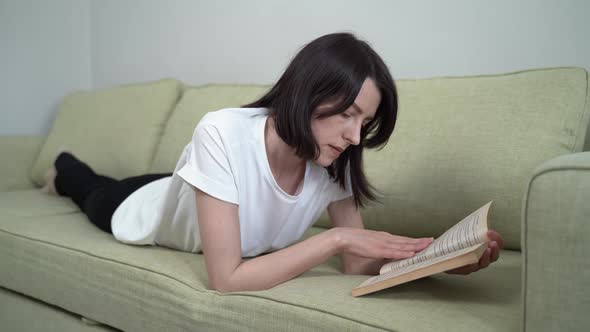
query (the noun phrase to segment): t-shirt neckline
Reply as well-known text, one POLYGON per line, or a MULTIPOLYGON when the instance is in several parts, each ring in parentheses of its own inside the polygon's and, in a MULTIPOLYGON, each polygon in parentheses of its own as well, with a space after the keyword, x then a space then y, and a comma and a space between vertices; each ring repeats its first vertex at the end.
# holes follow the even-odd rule
POLYGON ((298 200, 302 195, 306 189, 306 185, 310 168, 310 161, 306 161, 306 167, 303 180, 302 179, 301 189, 297 195, 291 195, 287 193, 279 186, 274 177, 271 170, 270 165, 266 151, 266 144, 264 135, 266 122, 268 118, 268 114, 263 115, 258 124, 258 153, 260 162, 262 163, 265 170, 265 174, 275 190, 278 193, 286 199, 294 201, 298 200))

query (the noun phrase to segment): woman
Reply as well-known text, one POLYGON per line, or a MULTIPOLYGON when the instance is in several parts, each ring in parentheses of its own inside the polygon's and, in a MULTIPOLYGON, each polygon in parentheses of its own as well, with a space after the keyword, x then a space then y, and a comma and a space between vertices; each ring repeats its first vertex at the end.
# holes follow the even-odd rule
MULTIPOLYGON (((362 170, 362 152, 364 148, 377 148, 386 144, 394 128, 397 110, 397 96, 394 82, 385 64, 368 44, 347 33, 335 33, 318 38, 300 50, 276 84, 260 99, 241 108, 226 109, 209 113, 196 126, 191 142, 185 147, 173 173, 144 175, 119 181, 96 174, 86 165, 67 152, 58 155, 47 185, 61 195, 71 197, 92 222, 124 243, 158 245, 204 254, 211 288, 224 292, 230 291, 267 289, 297 276, 337 254, 343 254, 344 273, 375 274, 386 260, 408 258, 427 247, 433 238, 411 238, 364 229, 359 208, 377 199, 362 170), (293 245, 326 208, 334 227, 293 245), (256 257, 245 262, 241 257, 256 257)), ((497 232, 489 231, 490 245, 479 263, 450 271, 463 274, 475 271, 498 259, 503 240, 497 232)))

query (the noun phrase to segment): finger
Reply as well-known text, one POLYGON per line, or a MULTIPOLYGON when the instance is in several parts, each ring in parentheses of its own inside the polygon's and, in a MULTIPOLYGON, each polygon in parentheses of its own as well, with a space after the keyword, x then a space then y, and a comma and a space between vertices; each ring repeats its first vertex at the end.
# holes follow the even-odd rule
POLYGON ((419 241, 421 242, 416 242, 409 245, 416 248, 421 248, 421 249, 425 248, 431 244, 431 242, 427 241, 419 241))
POLYGON ((413 246, 409 245, 394 245, 382 243, 378 248, 379 251, 382 256, 383 257, 399 259, 403 258, 407 258, 415 255, 416 250, 414 250, 413 246))
POLYGON ((489 241, 494 241, 498 238, 501 237, 498 232, 495 231, 490 229, 491 230, 488 230, 486 234, 489 241))
POLYGON ((502 249, 504 246, 504 242, 500 234, 497 232, 493 230, 488 230, 487 235, 487 236, 490 241, 494 241, 497 242, 499 248, 502 249))
POLYGON ((423 243, 415 245, 415 246, 417 249, 418 250, 423 250, 428 247, 429 247, 431 243, 427 242, 429 243, 423 243))
POLYGON ((414 256, 415 252, 407 251, 397 251, 393 250, 395 251, 389 251, 385 253, 386 254, 382 256, 385 258, 394 259, 405 259, 414 256))
POLYGON ((491 249, 489 248, 488 247, 482 256, 479 261, 479 268, 483 268, 487 267, 490 263, 490 259, 491 249))
POLYGON ((425 242, 430 242, 434 239, 432 237, 416 238, 407 237, 401 236, 396 235, 385 232, 381 232, 386 234, 393 241, 401 243, 405 243, 409 244, 425 242))
POLYGON ((389 248, 392 250, 399 251, 411 251, 413 252, 421 250, 425 247, 424 246, 419 244, 405 244, 401 245, 397 244, 389 244, 389 248))
POLYGON ((393 244, 406 245, 420 245, 427 244, 427 245, 431 243, 432 242, 428 240, 416 239, 404 239, 394 238, 390 238, 386 241, 393 244))
POLYGON ((433 237, 429 237, 427 238, 421 238, 421 240, 422 242, 430 244, 431 243, 435 240, 434 239, 433 237))
POLYGON ((403 244, 391 242, 387 244, 394 249, 398 249, 404 251, 421 251, 428 247, 431 243, 432 242, 421 242, 410 244, 403 244))
POLYGON ((491 258, 491 262, 494 262, 498 260, 500 252, 500 250, 496 242, 492 242, 491 251, 492 249, 491 258))
POLYGON ((432 243, 432 240, 429 240, 429 238, 422 238, 418 239, 412 239, 408 241, 406 240, 394 240, 389 242, 392 244, 397 244, 401 245, 403 244, 418 247, 424 248, 432 243))

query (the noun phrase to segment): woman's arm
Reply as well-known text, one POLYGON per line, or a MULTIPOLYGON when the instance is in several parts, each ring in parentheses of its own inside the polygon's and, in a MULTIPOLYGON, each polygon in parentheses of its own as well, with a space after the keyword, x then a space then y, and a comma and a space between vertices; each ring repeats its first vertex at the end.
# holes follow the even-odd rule
POLYGON ((416 252, 427 244, 421 240, 399 237, 388 233, 368 230, 336 227, 309 238, 287 248, 243 262, 241 258, 241 244, 237 205, 219 200, 199 190, 195 190, 199 228, 209 279, 209 286, 221 292, 267 289, 293 278, 322 263, 335 254, 341 253, 368 257, 405 258, 410 257, 416 252))
POLYGON ((209 287, 222 292, 245 290, 260 290, 270 288, 294 277, 320 264, 338 252, 337 237, 332 236, 333 232, 324 232, 290 247, 246 261, 242 263, 241 249, 240 230, 238 219, 238 206, 217 199, 199 190, 196 190, 196 201, 200 233, 209 279, 209 287))
MULTIPOLYGON (((360 212, 354 203, 353 196, 345 199, 333 202, 328 207, 328 212, 333 227, 349 227, 359 229, 364 229, 364 226, 360 212)), ((380 268, 390 259, 380 258, 367 258, 349 254, 342 254, 343 266, 343 272, 346 274, 378 275, 380 268)))

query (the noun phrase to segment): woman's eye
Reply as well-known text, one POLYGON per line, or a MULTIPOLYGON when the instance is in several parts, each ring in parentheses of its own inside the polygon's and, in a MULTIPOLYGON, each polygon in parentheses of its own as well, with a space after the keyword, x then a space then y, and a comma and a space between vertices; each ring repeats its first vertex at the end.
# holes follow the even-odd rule
POLYGON ((347 118, 348 118, 350 117, 351 116, 345 113, 341 113, 342 117, 347 118))

